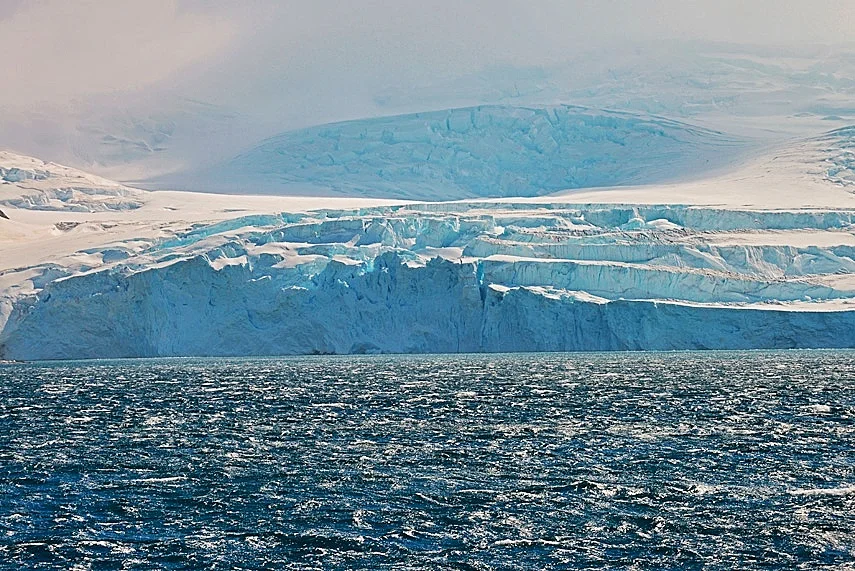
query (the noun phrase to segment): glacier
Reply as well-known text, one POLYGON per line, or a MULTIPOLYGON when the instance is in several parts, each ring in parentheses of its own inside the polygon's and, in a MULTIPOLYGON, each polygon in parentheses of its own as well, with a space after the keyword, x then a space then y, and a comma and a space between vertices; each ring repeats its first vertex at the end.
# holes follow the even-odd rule
POLYGON ((785 347, 847 347, 855 341, 855 280, 840 279, 855 274, 854 211, 735 211, 674 205, 635 206, 552 203, 468 203, 463 202, 245 216, 195 228, 143 248, 115 245, 86 252, 97 259, 73 273, 48 264, 33 284, 40 287, 10 304, 0 341, 0 356, 8 359, 333 353, 531 351, 785 347), (840 243, 797 247, 779 241, 812 232, 826 233, 840 243), (771 238, 767 244, 732 244, 747 232, 771 238))
MULTIPOLYGON (((0 282, 0 359, 33 359, 379 353, 855 347, 855 199, 849 179, 854 129, 839 129, 755 156, 744 155, 726 172, 711 173, 699 179, 637 185, 631 173, 665 171, 673 157, 668 142, 662 152, 641 153, 617 176, 614 187, 573 189, 530 197, 485 197, 431 202, 381 198, 225 195, 138 190, 70 168, 4 152, 0 153, 0 282)), ((517 147, 516 127, 509 129, 515 152, 532 154, 516 164, 542 184, 540 149, 517 147)), ((436 176, 462 185, 460 173, 443 164, 436 176)), ((695 131, 716 146, 722 140, 716 132, 695 131)), ((591 154, 606 153, 598 145, 586 143, 591 154)), ((400 133, 412 127, 412 117, 404 117, 400 133)), ((480 134, 459 148, 477 147, 480 134)), ((460 195, 484 191, 459 186, 460 195)), ((319 161, 313 177, 331 165, 319 161)), ((358 181, 375 176, 357 169, 358 181)), ((619 121, 612 137, 625 137, 619 121)))
POLYGON ((450 200, 476 197, 533 196, 567 189, 661 182, 677 179, 689 172, 700 173, 722 166, 745 149, 749 141, 720 132, 656 116, 557 104, 553 105, 486 105, 342 122, 288 132, 272 138, 225 163, 190 177, 204 182, 205 188, 230 190, 252 188, 254 192, 336 194, 428 200, 450 200))

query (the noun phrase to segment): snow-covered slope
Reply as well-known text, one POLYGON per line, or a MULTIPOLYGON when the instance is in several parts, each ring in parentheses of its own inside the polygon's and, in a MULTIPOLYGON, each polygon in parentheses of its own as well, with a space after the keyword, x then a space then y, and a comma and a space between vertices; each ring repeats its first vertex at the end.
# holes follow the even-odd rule
POLYGON ((0 358, 43 358, 311 353, 788 347, 855 347, 855 196, 837 168, 845 163, 852 132, 841 129, 736 165, 731 173, 689 183, 564 192, 549 196, 426 203, 349 199, 230 196, 135 191, 136 209, 34 209, 28 204, 3 206, 8 219, 0 218, 0 358))
POLYGON ((604 111, 564 105, 541 106, 480 106, 330 124, 282 134, 203 175, 210 188, 285 194, 304 193, 434 200, 446 200, 475 197, 535 196, 566 189, 654 183, 693 177, 727 163, 739 152, 744 152, 745 142, 706 129, 658 117, 604 111))
POLYGON ((141 191, 117 183, 79 170, 52 163, 46 163, 37 159, 20 155, 6 151, 0 151, 0 205, 29 209, 70 211, 123 210, 137 208, 141 205, 140 199, 141 191))

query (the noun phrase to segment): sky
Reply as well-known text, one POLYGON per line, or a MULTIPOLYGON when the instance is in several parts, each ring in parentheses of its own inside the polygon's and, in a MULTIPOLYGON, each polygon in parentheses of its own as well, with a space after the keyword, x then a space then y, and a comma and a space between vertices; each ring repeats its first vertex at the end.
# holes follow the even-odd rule
POLYGON ((375 82, 397 76, 463 73, 494 64, 556 63, 571 52, 586 47, 675 38, 763 44, 834 43, 855 40, 855 3, 850 0, 466 0, 363 0, 270 0, 0 0, 0 53, 6 54, 0 105, 60 100, 106 92, 145 89, 172 83, 186 86, 188 82, 198 81, 199 95, 218 90, 232 77, 241 84, 235 93, 279 85, 283 80, 318 81, 360 74, 375 82))
POLYGON ((378 94, 401 92, 504 66, 531 67, 557 65, 580 53, 603 49, 620 50, 651 42, 693 40, 774 46, 837 45, 855 40, 855 0, 315 0, 0 0, 0 52, 4 61, 0 92, 0 147, 46 154, 52 160, 68 160, 63 145, 96 163, 86 131, 109 129, 100 124, 115 120, 115 114, 152 116, 159 108, 177 118, 175 100, 191 100, 235 113, 240 119, 219 135, 198 121, 186 130, 185 149, 193 146, 192 136, 249 143, 252 138, 278 130, 370 113, 378 94))

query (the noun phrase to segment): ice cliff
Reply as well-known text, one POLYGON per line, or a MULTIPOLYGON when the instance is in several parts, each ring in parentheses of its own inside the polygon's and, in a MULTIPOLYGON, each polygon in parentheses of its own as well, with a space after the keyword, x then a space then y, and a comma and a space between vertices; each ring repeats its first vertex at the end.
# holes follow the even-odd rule
POLYGON ((166 239, 144 245, 113 245, 88 251, 93 267, 69 274, 51 264, 30 275, 37 288, 12 302, 0 340, 0 358, 36 359, 41 358, 319 353, 600 350, 855 346, 855 242, 852 238, 855 210, 753 211, 674 205, 461 202, 246 216, 192 228, 166 239), (826 245, 792 245, 819 234, 826 245))

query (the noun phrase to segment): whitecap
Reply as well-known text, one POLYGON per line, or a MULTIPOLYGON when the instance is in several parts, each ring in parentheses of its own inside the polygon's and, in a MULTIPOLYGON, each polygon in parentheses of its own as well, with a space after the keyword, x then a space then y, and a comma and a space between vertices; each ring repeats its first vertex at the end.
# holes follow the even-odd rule
POLYGON ((855 494, 855 486, 844 486, 846 487, 832 488, 798 489, 796 489, 789 492, 793 495, 808 496, 846 496, 855 494))

